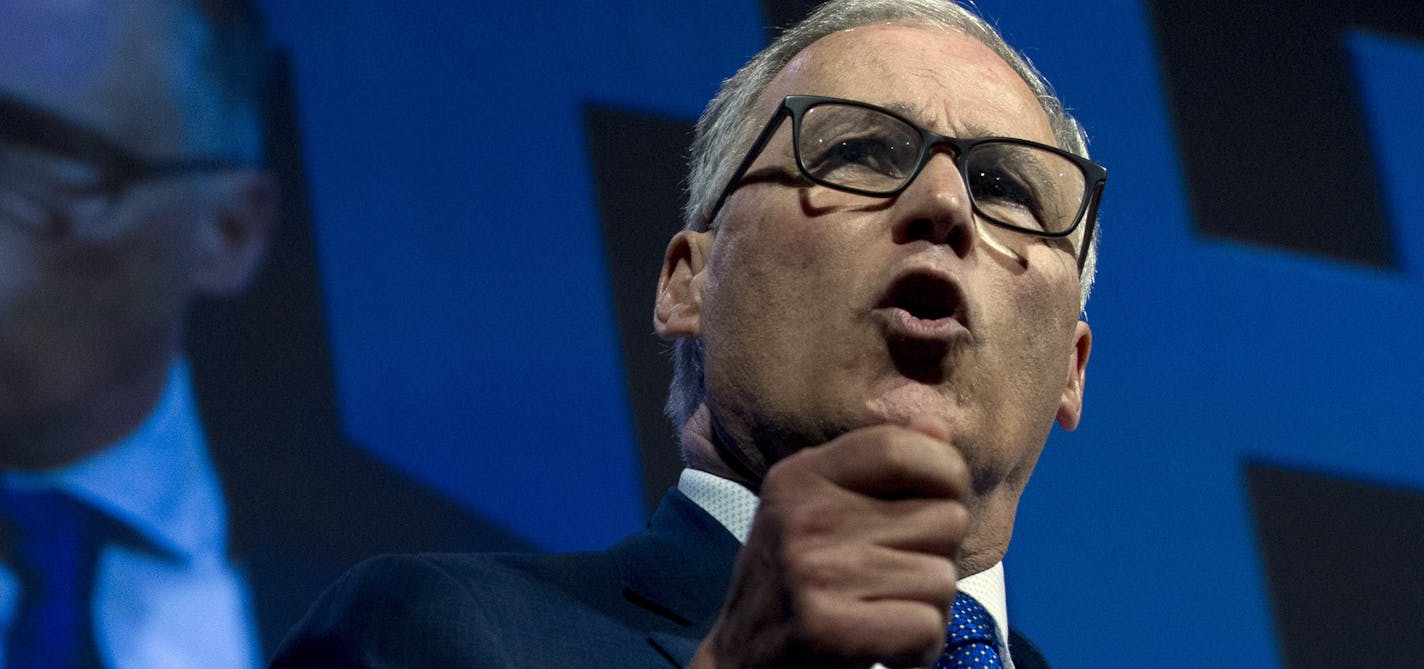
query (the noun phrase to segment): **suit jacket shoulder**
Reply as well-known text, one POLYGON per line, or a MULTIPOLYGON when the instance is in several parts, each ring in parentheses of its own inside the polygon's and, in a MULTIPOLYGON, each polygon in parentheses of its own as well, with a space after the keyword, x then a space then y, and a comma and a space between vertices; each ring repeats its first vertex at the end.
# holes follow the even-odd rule
POLYGON ((664 500, 647 528, 606 551, 563 555, 498 554, 469 555, 443 554, 388 556, 364 562, 326 592, 283 645, 273 666, 452 667, 618 666, 663 668, 685 664, 716 617, 738 547, 736 540, 694 504, 675 491, 664 500))

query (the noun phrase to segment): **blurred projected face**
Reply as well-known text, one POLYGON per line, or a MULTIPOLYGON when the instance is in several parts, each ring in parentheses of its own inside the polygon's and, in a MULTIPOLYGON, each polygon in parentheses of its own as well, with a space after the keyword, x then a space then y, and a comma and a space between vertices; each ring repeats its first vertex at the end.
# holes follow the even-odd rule
POLYGON ((45 420, 64 420, 75 404, 90 401, 105 389, 143 383, 142 377, 164 367, 181 336, 182 315, 191 289, 187 276, 197 261, 197 227, 189 224, 201 195, 191 180, 180 177, 138 182, 116 191, 103 186, 112 176, 85 152, 84 135, 98 136, 137 156, 158 160, 183 154, 178 132, 181 115, 170 86, 172 41, 163 35, 173 24, 173 2, 111 2, 107 0, 0 0, 0 110, 5 128, 0 128, 0 438, 45 420))
MULTIPOLYGON (((785 451, 822 443, 852 429, 933 412, 952 425, 952 439, 973 469, 976 498, 968 500, 977 522, 994 525, 993 541, 1006 543, 1015 504, 1056 417, 1067 428, 1076 426, 1089 334, 1078 318, 1078 270, 1071 242, 1034 237, 976 221, 963 180, 947 150, 933 157, 904 191, 890 198, 858 195, 811 183, 796 168, 790 120, 781 123, 715 221, 700 296, 700 333, 706 357, 707 398, 713 414, 737 445, 785 451)), ((786 95, 816 95, 856 100, 895 110, 937 133, 956 137, 1007 136, 1055 144, 1045 113, 1020 77, 986 46, 956 32, 901 25, 874 25, 833 34, 809 46, 780 73, 760 100, 765 119, 786 95)), ((831 153, 848 160, 858 149, 848 145, 831 153)))

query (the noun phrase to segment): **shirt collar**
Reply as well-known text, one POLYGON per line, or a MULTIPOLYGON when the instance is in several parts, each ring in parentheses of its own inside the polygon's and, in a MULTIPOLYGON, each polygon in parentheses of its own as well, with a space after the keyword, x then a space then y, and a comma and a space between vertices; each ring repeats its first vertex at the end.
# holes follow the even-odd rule
POLYGON ((745 544, 759 501, 754 493, 737 483, 700 470, 684 469, 679 478, 678 489, 725 527, 740 543, 745 544))
MULTIPOLYGON (((751 491, 737 483, 699 470, 683 469, 677 486, 681 492, 718 521, 741 543, 746 542, 759 500, 751 491)), ((988 569, 959 579, 957 588, 980 602, 990 614, 998 628, 1000 643, 1006 647, 1008 636, 1008 620, 1005 584, 1002 561, 988 569)))
POLYGON ((196 406, 186 361, 179 359, 172 364, 166 386, 154 408, 134 432, 96 454, 60 469, 41 472, 4 472, 5 485, 21 489, 49 488, 65 491, 100 508, 164 551, 184 559, 207 553, 225 554, 227 519, 216 472, 209 455, 196 406))

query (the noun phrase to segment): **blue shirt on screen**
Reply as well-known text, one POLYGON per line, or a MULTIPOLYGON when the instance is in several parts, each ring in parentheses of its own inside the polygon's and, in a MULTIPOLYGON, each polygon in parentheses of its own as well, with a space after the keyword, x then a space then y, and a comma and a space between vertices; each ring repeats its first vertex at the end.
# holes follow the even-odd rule
MULTIPOLYGON (((105 665, 117 668, 160 668, 249 669, 261 660, 249 588, 229 558, 225 502, 194 400, 188 367, 181 359, 173 364, 165 390, 151 413, 131 435, 94 456, 58 470, 42 472, 0 471, 0 484, 17 489, 50 489, 64 492, 110 515, 140 539, 140 546, 108 543, 99 555, 92 604, 95 642, 105 665)), ((4 657, 4 635, 15 615, 22 588, 12 568, 0 561, 0 658, 4 657)))

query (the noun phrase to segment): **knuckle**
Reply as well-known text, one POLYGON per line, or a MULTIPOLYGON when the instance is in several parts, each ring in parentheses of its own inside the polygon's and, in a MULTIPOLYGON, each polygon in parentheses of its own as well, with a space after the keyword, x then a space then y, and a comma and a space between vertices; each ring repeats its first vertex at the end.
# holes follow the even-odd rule
POLYGON ((808 500, 802 503, 786 504, 781 507, 781 524, 784 534, 794 539, 807 539, 834 534, 835 528, 839 526, 842 513, 835 505, 825 503, 823 500, 808 500))
POLYGON ((931 574, 927 580, 932 586, 931 598, 933 603, 939 607, 941 628, 948 623, 947 612, 957 592, 958 571, 953 561, 946 558, 933 558, 933 564, 930 568, 931 574))
POLYGON ((826 658, 858 658, 869 659, 883 657, 894 650, 896 646, 892 639, 883 634, 876 634, 870 625, 849 615, 828 613, 808 622, 804 630, 803 644, 811 651, 810 655, 826 658))
POLYGON ((953 560, 940 556, 925 556, 927 561, 924 567, 928 581, 944 589, 951 599, 958 580, 958 570, 953 560))
POLYGON ((886 470, 897 475, 902 475, 912 472, 916 469, 914 462, 913 444, 902 438, 896 438, 883 443, 881 455, 881 461, 886 470))
POLYGON ((947 621, 944 614, 926 606, 917 611, 918 615, 902 620, 893 638, 888 639, 879 650, 879 657, 885 658, 886 663, 892 666, 908 666, 921 667, 930 666, 938 657, 944 645, 947 621))
POLYGON ((841 644, 856 631, 856 627, 843 613, 844 607, 837 605, 828 597, 813 594, 801 597, 796 611, 799 624, 799 636, 809 647, 823 649, 835 648, 841 644))
POLYGON ((926 438, 920 435, 900 429, 892 431, 888 430, 883 433, 881 438, 875 441, 873 456, 877 465, 888 475, 904 477, 916 474, 924 469, 923 443, 926 438))
POLYGON ((943 459, 946 474, 961 487, 967 487, 972 478, 968 464, 959 451, 955 449, 946 449, 949 456, 943 459))
POLYGON ((845 580, 845 567, 838 561, 829 558, 821 552, 805 552, 788 555, 786 561, 788 579, 794 592, 807 592, 828 590, 845 580))
MULTIPOLYGON (((912 649, 917 649, 922 653, 936 653, 944 643, 946 623, 941 625, 936 622, 941 616, 930 615, 925 618, 925 623, 910 626, 906 633, 905 645, 912 649)), ((932 654, 930 660, 934 659, 932 654)))
POLYGON ((789 494, 804 488, 808 474, 804 458, 798 453, 781 460, 771 466, 764 477, 761 486, 760 497, 775 496, 789 494))
POLYGON ((962 536, 969 528, 971 521, 971 514, 967 506, 961 502, 956 501, 951 503, 950 507, 954 529, 962 536))
POLYGON ((941 556, 951 555, 956 552, 967 535, 970 524, 970 515, 965 505, 956 500, 935 500, 931 503, 926 504, 913 514, 911 519, 918 530, 914 537, 915 545, 920 546, 922 551, 941 556))
POLYGON ((946 600, 952 600, 956 593, 957 583, 959 579, 958 568, 954 561, 946 558, 941 559, 937 559, 938 571, 937 579, 949 585, 946 600))
POLYGON ((956 544, 966 535, 971 521, 970 514, 966 505, 956 500, 951 500, 939 505, 940 510, 938 522, 945 536, 953 539, 956 544))

